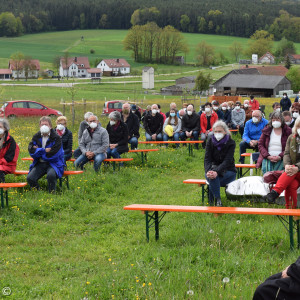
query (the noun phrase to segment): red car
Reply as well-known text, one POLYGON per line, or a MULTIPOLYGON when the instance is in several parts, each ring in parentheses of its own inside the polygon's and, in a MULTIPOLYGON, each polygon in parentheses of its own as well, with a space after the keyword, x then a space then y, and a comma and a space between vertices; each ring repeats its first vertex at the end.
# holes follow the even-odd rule
MULTIPOLYGON (((111 101, 106 101, 104 104, 103 110, 102 114, 106 114, 105 115, 109 114, 114 111, 118 111, 121 112, 122 110, 122 105, 129 101, 121 100, 113 100, 111 101)), ((140 107, 136 105, 138 110, 139 110, 141 114, 145 111, 145 110, 140 107)), ((131 106, 135 104, 136 103, 129 103, 131 106)))
POLYGON ((22 116, 27 116, 25 117, 32 116, 61 116, 62 114, 61 112, 47 107, 46 106, 34 101, 20 100, 16 101, 8 101, 4 103, 0 110, 0 117, 5 117, 10 118, 22 116))

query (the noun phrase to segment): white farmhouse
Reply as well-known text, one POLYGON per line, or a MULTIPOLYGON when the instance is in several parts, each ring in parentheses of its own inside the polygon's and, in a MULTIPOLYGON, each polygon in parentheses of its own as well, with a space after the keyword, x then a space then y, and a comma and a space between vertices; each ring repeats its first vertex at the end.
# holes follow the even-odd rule
POLYGON ((263 56, 259 58, 258 62, 261 64, 274 64, 275 62, 275 58, 270 52, 266 52, 263 56))
POLYGON ((32 59, 30 60, 11 60, 13 59, 9 60, 9 68, 12 72, 12 77, 15 78, 23 79, 28 78, 37 78, 39 77, 40 65, 39 60, 32 59))
POLYGON ((104 74, 113 76, 121 74, 121 75, 125 75, 130 73, 130 64, 124 59, 103 59, 96 67, 102 69, 104 74))

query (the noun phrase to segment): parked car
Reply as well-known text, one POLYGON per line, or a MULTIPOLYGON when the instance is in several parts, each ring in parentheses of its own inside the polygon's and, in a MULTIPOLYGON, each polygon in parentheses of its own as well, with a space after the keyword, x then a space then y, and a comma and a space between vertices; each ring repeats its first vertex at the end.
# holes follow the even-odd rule
POLYGON ((16 101, 8 101, 4 103, 0 110, 0 117, 5 117, 10 118, 22 116, 27 116, 25 117, 34 116, 61 116, 62 114, 61 112, 54 109, 49 108, 44 105, 34 101, 20 100, 16 101))
MULTIPOLYGON (((122 105, 129 101, 122 100, 114 100, 110 101, 106 101, 104 104, 102 115, 103 114, 107 115, 114 111, 118 111, 121 112, 122 110, 122 105)), ((145 110, 140 107, 137 104, 137 107, 141 114, 145 111, 145 110)), ((129 103, 131 106, 135 104, 136 103, 131 103, 129 102, 129 103)))

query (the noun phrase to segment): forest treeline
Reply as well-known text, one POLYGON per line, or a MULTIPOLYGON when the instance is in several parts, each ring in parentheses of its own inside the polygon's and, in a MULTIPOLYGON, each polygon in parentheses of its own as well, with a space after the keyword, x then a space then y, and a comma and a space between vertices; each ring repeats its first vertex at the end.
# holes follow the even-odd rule
POLYGON ((14 0, 12 1, 1 1, 0 12, 0 36, 16 36, 26 33, 32 33, 48 31, 56 31, 82 29, 128 29, 135 25, 143 25, 149 22, 155 22, 159 27, 163 28, 169 25, 183 32, 216 34, 245 37, 249 37, 257 30, 265 30, 273 34, 275 39, 279 40, 284 37, 289 40, 300 43, 300 6, 298 0, 254 0, 250 1, 246 0, 213 0, 170 0, 166 1, 156 0, 76 0, 14 0))

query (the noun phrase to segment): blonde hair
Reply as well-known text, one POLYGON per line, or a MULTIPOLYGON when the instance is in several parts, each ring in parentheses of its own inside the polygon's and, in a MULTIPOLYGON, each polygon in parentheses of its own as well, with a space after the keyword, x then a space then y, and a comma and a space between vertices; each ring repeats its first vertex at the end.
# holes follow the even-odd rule
POLYGON ((57 124, 59 123, 57 122, 64 121, 67 123, 67 118, 64 116, 59 116, 56 121, 56 125, 57 124))
POLYGON ((298 133, 297 134, 298 125, 300 128, 299 123, 300 125, 300 117, 297 117, 297 119, 295 121, 294 127, 292 129, 292 134, 297 135, 298 133))

